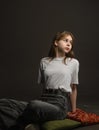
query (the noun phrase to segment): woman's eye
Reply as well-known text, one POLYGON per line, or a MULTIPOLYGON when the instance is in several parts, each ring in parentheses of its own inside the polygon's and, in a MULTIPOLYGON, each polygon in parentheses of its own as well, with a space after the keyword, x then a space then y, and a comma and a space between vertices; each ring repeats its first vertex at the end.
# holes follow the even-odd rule
POLYGON ((63 41, 72 43, 72 39, 70 42, 68 39, 64 39, 63 41))
POLYGON ((68 42, 68 39, 64 39, 63 41, 68 42))
POLYGON ((68 42, 68 39, 67 39, 64 41, 68 42))

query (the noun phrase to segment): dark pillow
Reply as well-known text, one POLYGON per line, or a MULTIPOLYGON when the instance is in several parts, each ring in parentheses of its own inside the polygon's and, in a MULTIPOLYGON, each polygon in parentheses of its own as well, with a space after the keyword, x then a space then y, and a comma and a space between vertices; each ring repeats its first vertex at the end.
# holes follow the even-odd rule
POLYGON ((65 120, 61 120, 49 121, 45 122, 42 126, 42 129, 45 130, 69 130, 76 127, 80 126, 82 124, 80 122, 69 119, 63 119, 65 120))

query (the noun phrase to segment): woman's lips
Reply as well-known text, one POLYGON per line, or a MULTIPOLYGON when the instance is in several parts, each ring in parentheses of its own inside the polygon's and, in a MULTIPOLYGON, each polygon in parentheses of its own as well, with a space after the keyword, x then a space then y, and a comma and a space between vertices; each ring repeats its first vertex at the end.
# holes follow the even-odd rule
POLYGON ((65 50, 69 50, 69 48, 67 47, 65 47, 65 50))

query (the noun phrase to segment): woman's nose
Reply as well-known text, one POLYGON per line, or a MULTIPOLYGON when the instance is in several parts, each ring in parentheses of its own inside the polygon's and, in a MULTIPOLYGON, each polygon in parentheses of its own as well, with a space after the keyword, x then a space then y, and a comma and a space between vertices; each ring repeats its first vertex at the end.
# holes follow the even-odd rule
POLYGON ((70 46, 70 43, 68 41, 67 46, 70 46))

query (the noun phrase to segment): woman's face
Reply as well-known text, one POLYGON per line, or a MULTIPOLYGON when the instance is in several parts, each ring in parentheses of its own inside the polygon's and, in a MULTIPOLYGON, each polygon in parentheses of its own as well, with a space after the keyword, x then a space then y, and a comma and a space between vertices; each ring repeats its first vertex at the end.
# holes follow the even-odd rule
POLYGON ((60 38, 60 40, 55 42, 55 44, 58 48, 58 50, 64 53, 69 53, 71 51, 72 47, 72 42, 73 40, 71 36, 69 35, 64 36, 61 40, 60 38))

